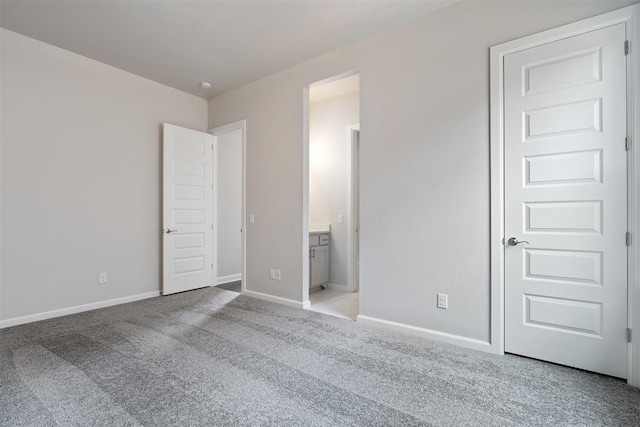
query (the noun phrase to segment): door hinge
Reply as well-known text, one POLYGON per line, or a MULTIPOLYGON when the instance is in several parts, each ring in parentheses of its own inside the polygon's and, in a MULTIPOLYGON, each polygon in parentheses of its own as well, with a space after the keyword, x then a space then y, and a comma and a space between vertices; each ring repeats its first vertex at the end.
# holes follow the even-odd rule
POLYGON ((626 232, 626 246, 631 246, 631 234, 630 232, 626 232))
POLYGON ((625 136, 625 147, 626 151, 630 151, 631 149, 631 138, 627 136, 626 138, 625 136))
POLYGON ((211 148, 212 151, 214 147, 212 142, 210 146, 211 148))
POLYGON ((626 331, 626 337, 627 343, 631 343, 632 341, 632 330, 629 328, 627 328, 626 331))
POLYGON ((629 42, 627 39, 624 43, 624 51, 625 55, 628 55, 629 53, 629 42))

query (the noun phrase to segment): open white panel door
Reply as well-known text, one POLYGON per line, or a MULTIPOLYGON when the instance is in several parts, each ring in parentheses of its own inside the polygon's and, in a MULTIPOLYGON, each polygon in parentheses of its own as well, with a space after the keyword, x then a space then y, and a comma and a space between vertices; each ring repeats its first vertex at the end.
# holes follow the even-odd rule
POLYGON ((212 147, 213 137, 209 134, 164 123, 163 128, 163 282, 162 294, 165 295, 213 285, 213 232, 212 228, 213 206, 212 202, 213 156, 212 147))
POLYGON ((627 154, 625 148, 626 124, 626 86, 625 25, 616 25, 505 55, 505 351, 623 378, 628 374, 628 350, 626 338, 627 316, 627 154))

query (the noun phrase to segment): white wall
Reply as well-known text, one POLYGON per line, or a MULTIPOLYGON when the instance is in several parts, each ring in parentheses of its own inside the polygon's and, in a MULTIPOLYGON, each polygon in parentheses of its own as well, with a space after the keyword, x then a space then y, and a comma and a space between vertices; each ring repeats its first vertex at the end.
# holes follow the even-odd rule
POLYGON ((2 109, 1 148, 2 242, 0 316, 3 320, 107 300, 158 291, 160 287, 161 199, 161 123, 166 122, 203 131, 207 129, 207 104, 204 100, 72 53, 6 30, 1 30, 1 63, 2 109), (98 285, 98 272, 108 272, 109 284, 98 285))
POLYGON ((248 289, 303 302, 303 223, 307 221, 304 204, 303 86, 356 68, 360 72, 361 110, 361 315, 369 316, 483 341, 489 340, 489 50, 490 46, 635 3, 635 1, 575 1, 461 2, 384 34, 365 40, 212 99, 209 104, 209 127, 247 118, 247 212, 256 214, 256 222, 247 229, 248 289), (449 310, 436 309, 436 292, 449 293, 449 310), (268 266, 278 266, 282 271, 282 282, 268 280, 268 266))
POLYGON ((217 228, 217 274, 216 283, 221 283, 230 279, 237 280, 241 272, 241 243, 242 211, 242 130, 235 130, 216 137, 216 170, 217 208, 216 216, 217 228))
POLYGON ((330 260, 330 283, 344 286, 348 285, 348 271, 347 267, 348 255, 348 226, 350 222, 348 212, 350 176, 351 172, 350 157, 351 143, 346 126, 359 122, 359 91, 311 103, 309 115, 309 211, 311 223, 331 223, 330 260), (344 215, 344 223, 339 224, 338 215, 344 215))

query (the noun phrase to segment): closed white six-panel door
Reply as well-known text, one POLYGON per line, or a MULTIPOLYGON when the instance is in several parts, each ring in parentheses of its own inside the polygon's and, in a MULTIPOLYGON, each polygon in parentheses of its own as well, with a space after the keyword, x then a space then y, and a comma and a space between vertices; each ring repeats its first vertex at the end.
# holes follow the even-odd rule
POLYGON ((623 378, 627 377, 627 250, 625 237, 627 229, 626 90, 625 24, 620 24, 507 55, 504 62, 505 149, 505 351, 623 378))
POLYGON ((164 123, 163 128, 163 283, 162 291, 163 295, 209 286, 213 284, 213 232, 212 228, 213 206, 212 202, 213 158, 212 147, 213 137, 209 134, 164 123))

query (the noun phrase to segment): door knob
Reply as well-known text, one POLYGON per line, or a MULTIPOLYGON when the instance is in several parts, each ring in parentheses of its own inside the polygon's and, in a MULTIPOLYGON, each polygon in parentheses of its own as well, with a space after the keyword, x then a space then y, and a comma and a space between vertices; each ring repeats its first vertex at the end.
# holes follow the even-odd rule
POLYGON ((519 244, 526 243, 524 244, 529 244, 529 242, 527 241, 519 241, 516 237, 512 237, 507 240, 508 244, 512 246, 516 246, 519 244))
POLYGON ((169 234, 175 232, 177 232, 177 230, 167 229, 162 231, 164 232, 163 233, 169 234))

